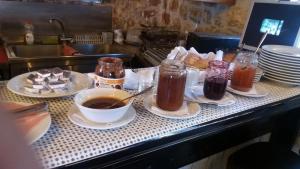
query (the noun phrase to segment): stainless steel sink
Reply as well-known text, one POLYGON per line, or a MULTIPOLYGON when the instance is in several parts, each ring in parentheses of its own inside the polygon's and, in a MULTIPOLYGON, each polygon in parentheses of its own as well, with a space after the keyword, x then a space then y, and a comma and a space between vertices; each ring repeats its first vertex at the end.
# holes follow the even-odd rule
POLYGON ((106 53, 105 50, 105 49, 104 45, 87 44, 72 44, 71 47, 77 51, 78 51, 79 54, 84 55, 93 55, 106 53))
POLYGON ((92 57, 96 58, 108 56, 112 57, 116 57, 123 58, 128 61, 128 55, 117 53, 115 53, 111 52, 111 47, 108 45, 83 44, 82 44, 73 44, 69 46, 71 47, 78 52, 71 55, 64 55, 63 45, 11 45, 6 48, 8 55, 11 60, 30 59, 56 58, 70 58, 75 57, 73 58, 84 57, 92 57))
POLYGON ((63 52, 62 47, 61 45, 15 45, 13 46, 9 46, 9 52, 11 56, 11 57, 28 58, 37 58, 54 57, 59 57, 63 56, 63 52))

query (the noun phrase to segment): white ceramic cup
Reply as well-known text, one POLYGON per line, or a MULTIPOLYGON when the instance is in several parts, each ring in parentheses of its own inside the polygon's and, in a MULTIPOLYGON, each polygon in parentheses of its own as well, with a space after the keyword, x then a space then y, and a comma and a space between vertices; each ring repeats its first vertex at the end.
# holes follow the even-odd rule
POLYGON ((109 123, 117 121, 121 119, 126 113, 131 105, 133 101, 132 99, 128 101, 126 105, 122 107, 113 109, 94 109, 83 106, 82 104, 87 101, 96 98, 105 97, 109 97, 114 98, 123 99, 130 96, 131 95, 127 92, 122 90, 110 88, 94 88, 92 89, 88 89, 80 91, 75 97, 74 100, 76 105, 79 109, 82 114, 89 120, 99 123, 109 123))

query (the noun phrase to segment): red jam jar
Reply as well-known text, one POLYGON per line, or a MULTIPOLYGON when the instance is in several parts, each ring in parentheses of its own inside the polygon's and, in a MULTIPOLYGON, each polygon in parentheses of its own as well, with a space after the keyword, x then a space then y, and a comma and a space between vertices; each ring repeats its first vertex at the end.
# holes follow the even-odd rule
POLYGON ((222 99, 225 94, 228 80, 228 73, 229 63, 222 61, 214 60, 216 61, 211 61, 209 62, 209 66, 206 71, 206 74, 204 83, 204 87, 203 92, 204 90, 204 96, 209 99, 214 100, 218 100, 222 99))
POLYGON ((177 60, 171 60, 168 59, 164 60, 159 68, 159 79, 158 83, 157 92, 156 103, 158 107, 164 110, 171 111, 175 111, 180 109, 183 104, 184 98, 184 93, 186 81, 186 77, 187 73, 186 68, 183 63, 177 60))
POLYGON ((104 57, 99 59, 98 60, 98 64, 96 68, 95 72, 98 76, 98 78, 95 83, 96 83, 96 87, 112 88, 123 89, 124 79, 125 75, 125 71, 123 67, 123 62, 120 58, 108 57, 104 57))

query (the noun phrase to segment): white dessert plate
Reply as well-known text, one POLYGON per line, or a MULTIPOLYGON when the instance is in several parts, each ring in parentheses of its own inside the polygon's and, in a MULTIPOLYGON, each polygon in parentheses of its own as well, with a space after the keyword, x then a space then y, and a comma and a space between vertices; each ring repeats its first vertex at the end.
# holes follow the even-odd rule
POLYGON ((292 66, 296 66, 300 65, 299 59, 298 61, 295 61, 290 59, 282 58, 275 56, 263 53, 261 53, 260 56, 259 60, 261 58, 263 58, 271 62, 275 61, 276 62, 281 63, 285 63, 292 66))
POLYGON ((295 64, 293 65, 286 61, 286 62, 275 60, 277 59, 269 59, 264 57, 260 57, 259 61, 263 61, 267 63, 271 63, 277 66, 282 67, 292 68, 292 69, 296 67, 299 67, 300 66, 300 62, 299 60, 299 64, 295 64))
MULTIPOLYGON (((51 117, 49 112, 42 112, 39 114, 35 115, 31 115, 27 117, 22 117, 18 119, 17 120, 17 126, 18 124, 21 128, 21 130, 23 130, 22 127, 26 126, 27 129, 24 129, 25 138, 26 138, 29 144, 32 144, 38 140, 47 133, 51 125, 51 117), (34 119, 32 118, 38 118, 38 120, 34 119), (23 123, 23 125, 21 124, 18 123, 23 123)), ((25 106, 32 105, 28 103, 12 102, 5 102, 8 104, 13 104, 25 106)))
POLYGON ((281 66, 275 65, 277 64, 267 62, 262 59, 259 62, 260 65, 263 66, 267 67, 269 69, 277 70, 288 73, 299 75, 300 71, 299 72, 299 67, 291 67, 293 68, 289 67, 283 66, 285 64, 283 63, 282 63, 283 65, 281 66))
POLYGON ((265 45, 261 48, 266 51, 278 54, 291 56, 298 57, 299 59, 300 55, 300 49, 295 47, 286 46, 280 45, 265 45))
POLYGON ((203 93, 203 86, 199 86, 201 85, 197 86, 193 86, 190 91, 185 93, 185 95, 188 99, 189 100, 193 100, 199 102, 199 103, 208 104, 216 105, 221 107, 226 106, 232 105, 236 103, 236 98, 231 94, 227 92, 225 93, 224 97, 220 100, 212 100, 205 97, 203 93))
POLYGON ((300 84, 300 82, 289 81, 285 79, 279 79, 276 77, 274 77, 272 76, 267 75, 263 77, 266 77, 264 78, 280 83, 294 86, 295 85, 299 86, 300 84))
POLYGON ((284 77, 285 78, 280 77, 280 76, 267 73, 266 73, 265 77, 269 78, 270 80, 270 78, 277 79, 277 80, 289 82, 289 83, 300 84, 300 80, 288 78, 284 77))
POLYGON ((74 124, 85 128, 102 130, 113 129, 122 127, 128 124, 134 120, 136 116, 136 110, 131 106, 128 110, 126 114, 119 120, 115 122, 109 123, 97 123, 89 120, 84 117, 76 105, 72 105, 67 114, 68 117, 70 121, 74 124))
POLYGON ((76 72, 71 71, 71 81, 68 85, 68 90, 63 91, 44 94, 38 94, 32 93, 25 91, 24 86, 28 85, 28 83, 26 79, 29 75, 34 73, 36 72, 31 72, 20 75, 15 77, 8 81, 7 86, 8 89, 12 92, 19 95, 28 97, 37 98, 52 98, 69 96, 73 95, 77 93, 81 90, 86 89, 92 86, 93 81, 87 75, 76 72))
POLYGON ((259 97, 264 97, 268 95, 269 93, 269 91, 265 88, 256 84, 253 84, 253 86, 251 90, 247 92, 244 92, 236 90, 232 88, 231 89, 230 83, 230 81, 227 87, 227 91, 229 91, 229 92, 243 96, 250 97, 258 98, 259 97))
POLYGON ((144 107, 150 112, 158 116, 171 119, 175 119, 180 120, 187 119, 195 117, 199 114, 201 109, 200 108, 199 104, 195 103, 187 102, 185 101, 183 105, 179 110, 175 111, 166 111, 159 108, 156 104, 156 95, 147 95, 144 100, 144 107))
POLYGON ((265 50, 262 50, 261 53, 262 54, 266 56, 267 57, 277 59, 281 59, 279 60, 286 59, 288 61, 294 62, 298 62, 300 61, 300 57, 287 55, 272 53, 274 52, 269 52, 265 50))
POLYGON ((287 80, 293 81, 300 82, 300 77, 295 77, 291 75, 283 74, 278 72, 276 73, 275 71, 267 70, 269 71, 265 74, 268 76, 274 76, 274 77, 282 79, 287 80))
POLYGON ((268 67, 261 65, 259 66, 262 67, 264 70, 265 68, 265 74, 269 75, 273 75, 277 77, 280 77, 290 79, 299 80, 300 78, 300 74, 298 75, 285 72, 280 71, 275 69, 268 69, 268 67))

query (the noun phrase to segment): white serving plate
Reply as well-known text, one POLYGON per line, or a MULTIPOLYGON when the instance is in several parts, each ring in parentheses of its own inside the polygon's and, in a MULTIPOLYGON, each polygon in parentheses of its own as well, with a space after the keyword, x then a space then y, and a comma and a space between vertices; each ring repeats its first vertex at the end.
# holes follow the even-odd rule
POLYGON ((125 126, 134 120, 136 116, 136 110, 131 106, 126 113, 122 118, 114 122, 108 123, 98 123, 91 121, 84 117, 84 116, 76 105, 72 105, 67 114, 68 117, 70 121, 74 124, 85 128, 101 130, 105 130, 119 128, 125 126))
POLYGON ((37 98, 52 98, 69 96, 73 95, 77 93, 81 90, 86 89, 91 87, 93 82, 87 75, 80 73, 71 71, 71 77, 72 79, 68 91, 63 91, 58 93, 54 92, 55 93, 41 94, 36 94, 28 92, 25 91, 24 86, 28 84, 26 80, 26 78, 31 74, 36 72, 31 72, 20 75, 17 76, 8 81, 7 86, 8 89, 12 92, 19 95, 28 97, 37 98))
POLYGON ((281 55, 292 56, 296 57, 300 59, 300 49, 295 47, 286 46, 280 45, 264 45, 262 48, 262 49, 267 51, 273 53, 281 55))

